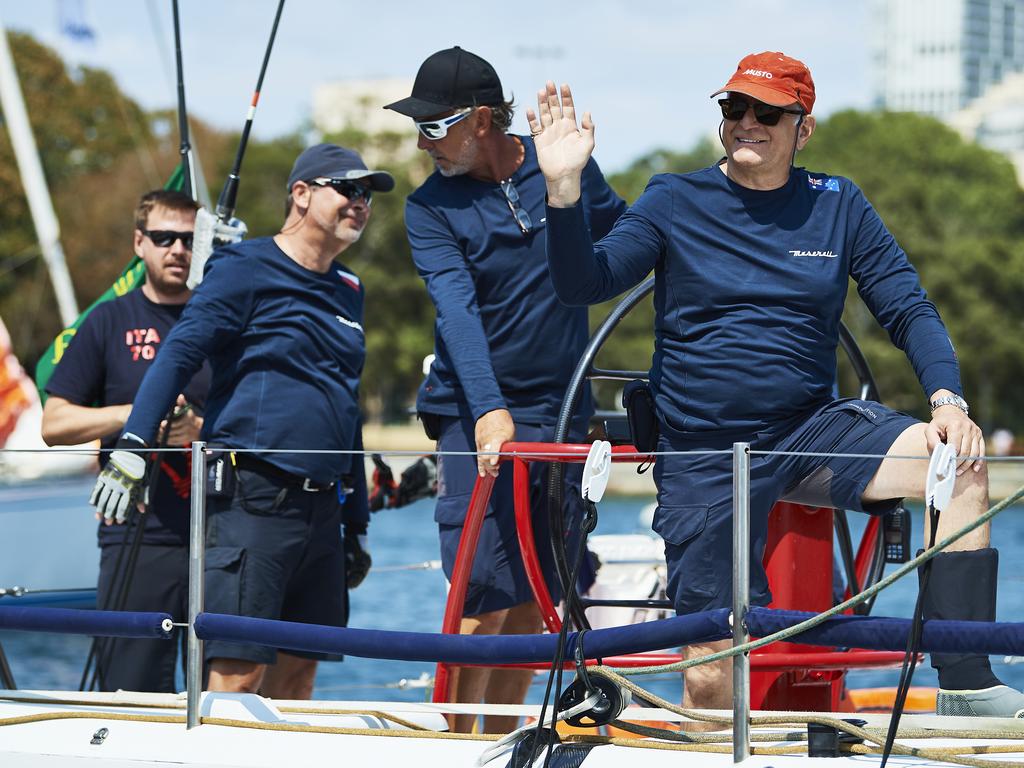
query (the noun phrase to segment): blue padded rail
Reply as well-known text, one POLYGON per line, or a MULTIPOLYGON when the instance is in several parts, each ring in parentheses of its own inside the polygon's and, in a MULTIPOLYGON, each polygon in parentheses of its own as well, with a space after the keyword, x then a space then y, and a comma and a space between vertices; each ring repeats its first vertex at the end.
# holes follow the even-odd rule
MULTIPOLYGON (((255 644, 279 648, 381 659, 474 664, 544 662, 553 659, 557 641, 557 635, 454 635, 343 628, 207 613, 201 613, 195 621, 196 634, 202 639, 255 644)), ((728 608, 629 626, 588 631, 584 640, 585 654, 590 658, 658 650, 696 642, 705 642, 731 637, 728 608)), ((568 635, 567 657, 572 658, 575 647, 577 632, 568 635)))
POLYGON ((56 633, 129 638, 150 638, 169 639, 172 635, 164 630, 162 624, 172 618, 167 613, 102 611, 31 606, 0 606, 0 629, 42 631, 56 633))
MULTIPOLYGON (((921 651, 1018 655, 1024 654, 1024 623, 975 622, 969 621, 929 620, 922 625, 921 651)), ((841 615, 831 618, 816 627, 796 636, 800 643, 827 646, 851 647, 878 650, 905 650, 911 621, 907 619, 883 617, 841 615)), ((774 610, 754 607, 748 613, 747 624, 752 635, 763 637, 799 623, 816 615, 811 612, 774 610)))

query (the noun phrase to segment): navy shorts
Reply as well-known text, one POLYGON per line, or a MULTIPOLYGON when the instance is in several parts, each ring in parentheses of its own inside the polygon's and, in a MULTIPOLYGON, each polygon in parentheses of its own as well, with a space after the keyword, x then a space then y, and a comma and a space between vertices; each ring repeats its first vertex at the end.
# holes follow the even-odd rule
MULTIPOLYGON (((472 616, 508 608, 534 600, 521 557, 516 531, 513 497, 513 466, 507 462, 502 467, 485 514, 470 576, 463 615, 472 616)), ((478 474, 476 457, 441 455, 438 459, 439 480, 435 517, 439 527, 441 555, 445 576, 451 579, 471 495, 478 474)), ((547 487, 550 463, 530 462, 530 499, 534 537, 540 563, 553 600, 560 601, 562 591, 556 575, 550 541, 547 487)), ((570 569, 573 563, 583 507, 580 495, 582 464, 565 464, 564 468, 563 517, 567 528, 572 534, 566 545, 570 569)), ((442 417, 438 451, 475 451, 474 424, 472 420, 442 417)), ((550 442, 553 438, 554 428, 516 423, 516 440, 523 442, 550 442)), ((585 590, 593 581, 593 567, 585 554, 578 581, 585 590)))
MULTIPOLYGON (((312 493, 292 485, 281 495, 284 485, 280 479, 239 468, 233 494, 229 497, 208 494, 205 576, 205 610, 209 612, 344 627, 349 615, 341 531, 341 508, 334 488, 312 493)), ((230 658, 265 664, 275 663, 277 650, 271 647, 215 641, 205 642, 205 659, 230 658)), ((340 660, 340 656, 288 650, 289 654, 317 660, 340 660)))
MULTIPOLYGON (((668 594, 680 614, 732 606, 732 455, 723 455, 660 455, 653 470, 659 498, 652 528, 665 539, 668 570, 668 594)), ((750 600, 752 605, 769 605, 771 597, 762 561, 766 540, 769 514, 775 502, 782 498, 800 503, 883 514, 897 506, 898 499, 867 505, 861 502, 862 493, 881 465, 881 458, 855 458, 753 454, 750 461, 750 523, 751 535, 750 600)), ((919 420, 871 401, 844 399, 822 407, 781 437, 760 433, 750 440, 751 451, 762 450, 827 453, 885 454, 900 434, 919 420)), ((661 436, 659 451, 730 450, 733 442, 743 437, 685 439, 661 436)))

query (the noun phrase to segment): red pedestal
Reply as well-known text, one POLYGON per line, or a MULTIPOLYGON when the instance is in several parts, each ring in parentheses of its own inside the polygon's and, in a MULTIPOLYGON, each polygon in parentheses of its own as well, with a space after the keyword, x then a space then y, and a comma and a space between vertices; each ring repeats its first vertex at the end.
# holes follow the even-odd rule
MULTIPOLYGON (((780 501, 773 509, 770 519, 764 561, 773 598, 772 608, 821 612, 833 606, 833 510, 825 508, 812 508, 780 501)), ((752 709, 779 710, 834 711, 838 708, 842 684, 842 671, 806 669, 784 671, 757 668, 771 665, 773 657, 782 660, 777 654, 798 654, 812 657, 816 654, 829 653, 832 649, 780 641, 751 653, 751 705, 752 709)))

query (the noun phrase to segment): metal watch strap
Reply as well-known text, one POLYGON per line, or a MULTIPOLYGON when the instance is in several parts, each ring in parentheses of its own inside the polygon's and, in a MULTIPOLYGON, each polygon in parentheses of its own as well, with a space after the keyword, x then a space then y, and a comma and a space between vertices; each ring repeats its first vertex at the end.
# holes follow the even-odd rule
POLYGON ((938 398, 930 403, 932 413, 938 408, 945 405, 953 405, 963 411, 965 415, 969 415, 969 406, 963 398, 957 395, 951 395, 938 398))

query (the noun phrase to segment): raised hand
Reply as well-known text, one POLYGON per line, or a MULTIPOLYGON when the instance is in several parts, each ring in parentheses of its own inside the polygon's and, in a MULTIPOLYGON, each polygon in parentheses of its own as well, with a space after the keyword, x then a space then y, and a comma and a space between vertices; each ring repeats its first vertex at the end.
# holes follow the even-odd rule
POLYGON ((584 113, 580 127, 576 122, 576 113, 570 88, 567 84, 562 84, 560 94, 553 82, 549 81, 544 89, 538 91, 538 112, 528 108, 526 115, 535 142, 539 164, 547 184, 548 202, 554 207, 569 207, 575 204, 580 196, 581 175, 595 147, 594 126, 589 112, 584 113))

